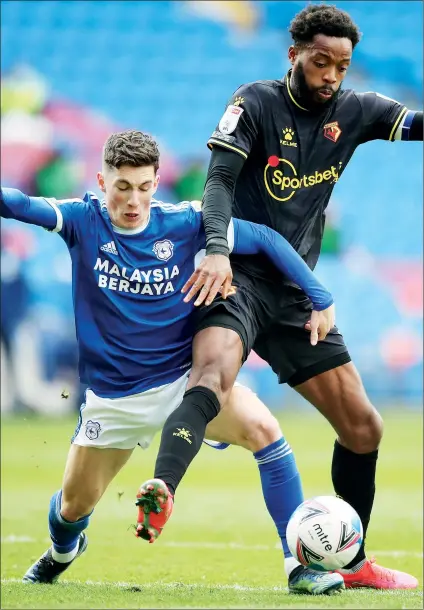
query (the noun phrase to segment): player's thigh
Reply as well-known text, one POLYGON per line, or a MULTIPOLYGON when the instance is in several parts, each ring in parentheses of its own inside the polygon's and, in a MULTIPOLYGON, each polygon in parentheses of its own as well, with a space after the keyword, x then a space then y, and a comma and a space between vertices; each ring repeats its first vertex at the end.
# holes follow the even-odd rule
POLYGON ((206 439, 241 446, 253 452, 258 451, 279 439, 282 435, 279 423, 262 401, 247 386, 235 385, 232 390, 229 398, 216 418, 209 423, 206 429, 206 439))
POLYGON ((72 444, 69 451, 64 474, 62 488, 62 515, 66 518, 77 519, 91 511, 97 503, 111 482, 131 456, 133 449, 106 449, 72 444))
POLYGON ((188 385, 188 389, 196 385, 204 385, 218 393, 222 404, 226 401, 236 378, 238 371, 250 352, 258 330, 257 311, 259 304, 255 299, 241 290, 237 290, 236 294, 232 295, 225 300, 218 296, 211 305, 195 312, 195 336, 193 342, 193 351, 192 368, 188 385))
POLYGON ((350 362, 314 376, 294 388, 321 412, 331 424, 337 433, 342 444, 357 453, 367 453, 377 449, 382 436, 383 428, 382 419, 370 401, 367 395, 359 374, 353 363, 350 362))
POLYGON ((195 386, 204 386, 215 392, 223 405, 230 392, 242 363, 243 347, 239 336, 233 329, 211 326, 198 332, 194 338, 192 347, 193 355, 192 367, 187 387, 189 389, 195 386))

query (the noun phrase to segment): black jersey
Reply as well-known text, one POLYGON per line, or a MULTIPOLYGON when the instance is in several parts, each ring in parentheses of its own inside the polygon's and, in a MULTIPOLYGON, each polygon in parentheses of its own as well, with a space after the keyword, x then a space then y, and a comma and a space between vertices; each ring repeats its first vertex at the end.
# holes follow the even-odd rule
MULTIPOLYGON (((356 148, 359 144, 376 139, 392 140, 407 110, 402 104, 373 92, 357 93, 352 90, 342 90, 328 108, 315 113, 300 106, 290 90, 289 75, 284 80, 258 81, 241 86, 232 97, 223 116, 208 142, 209 147, 217 145, 237 152, 246 159, 236 184, 233 206, 233 216, 269 226, 285 237, 313 269, 319 256, 325 222, 325 210, 334 187, 356 148)), ((234 258, 237 265, 256 275, 265 276, 270 264, 263 267, 256 257, 234 258)))

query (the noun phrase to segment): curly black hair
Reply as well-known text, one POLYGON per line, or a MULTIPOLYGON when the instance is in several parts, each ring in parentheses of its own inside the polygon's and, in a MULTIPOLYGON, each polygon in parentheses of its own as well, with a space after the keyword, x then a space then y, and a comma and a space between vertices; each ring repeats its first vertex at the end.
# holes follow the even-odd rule
POLYGON ((296 46, 301 46, 306 45, 312 41, 315 35, 322 34, 328 36, 351 39, 353 49, 360 40, 361 33, 349 14, 333 5, 322 4, 316 5, 311 4, 298 13, 290 23, 289 31, 296 46))

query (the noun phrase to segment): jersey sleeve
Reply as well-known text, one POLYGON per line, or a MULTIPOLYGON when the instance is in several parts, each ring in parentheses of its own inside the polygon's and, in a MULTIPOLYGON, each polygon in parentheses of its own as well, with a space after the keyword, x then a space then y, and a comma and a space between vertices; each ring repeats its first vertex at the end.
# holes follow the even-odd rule
POLYGON ((69 247, 73 247, 78 242, 83 229, 87 227, 92 215, 92 198, 96 199, 94 195, 87 193, 83 199, 76 198, 59 200, 53 198, 33 197, 26 195, 17 189, 1 188, 1 216, 5 218, 12 218, 30 224, 42 227, 51 232, 56 232, 62 237, 69 247))
POLYGON ((243 85, 233 94, 228 103, 226 109, 217 126, 206 144, 211 150, 213 146, 220 146, 232 150, 236 152, 246 159, 247 158, 258 135, 261 112, 261 102, 256 90, 252 85, 243 85))
POLYGON ((397 101, 375 92, 358 93, 357 96, 362 108, 362 119, 360 141, 365 142, 378 139, 394 141, 396 133, 407 112, 407 108, 397 101))
POLYGON ((232 219, 229 229, 228 241, 232 240, 232 250, 238 254, 265 254, 281 273, 302 288, 311 301, 315 310, 320 311, 326 309, 333 304, 333 298, 331 294, 319 281, 315 275, 300 256, 285 238, 275 231, 266 226, 237 219, 232 219))
POLYGON ((86 193, 83 199, 75 199, 49 200, 57 209, 62 221, 61 229, 58 232, 70 249, 80 242, 83 235, 90 231, 94 218, 94 206, 99 203, 96 196, 91 193, 86 193))

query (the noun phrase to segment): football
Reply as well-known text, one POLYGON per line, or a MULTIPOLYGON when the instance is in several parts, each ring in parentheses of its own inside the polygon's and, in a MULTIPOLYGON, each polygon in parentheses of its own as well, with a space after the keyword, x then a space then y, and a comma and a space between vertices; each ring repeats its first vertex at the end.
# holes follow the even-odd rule
POLYGON ((302 503, 293 513, 287 526, 287 542, 293 556, 302 564, 316 570, 325 571, 340 569, 347 565, 357 554, 362 543, 363 537, 363 529, 361 521, 355 510, 346 502, 338 497, 330 496, 317 496, 302 503))

